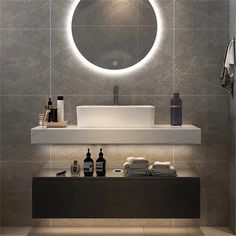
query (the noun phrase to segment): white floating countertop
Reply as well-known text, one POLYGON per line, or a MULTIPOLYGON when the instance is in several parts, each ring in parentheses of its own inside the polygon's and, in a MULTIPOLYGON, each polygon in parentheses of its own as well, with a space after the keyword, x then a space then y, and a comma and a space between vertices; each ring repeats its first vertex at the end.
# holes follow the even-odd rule
POLYGON ((76 126, 69 126, 66 128, 48 128, 36 127, 31 129, 31 143, 34 144, 201 144, 201 129, 195 126, 191 125, 176 126, 164 125, 156 125, 151 128, 80 128, 76 126))

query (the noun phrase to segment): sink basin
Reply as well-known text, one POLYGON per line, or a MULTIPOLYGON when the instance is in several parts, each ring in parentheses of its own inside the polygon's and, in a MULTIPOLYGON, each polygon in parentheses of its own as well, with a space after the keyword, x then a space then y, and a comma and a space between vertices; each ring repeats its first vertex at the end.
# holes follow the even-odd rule
POLYGON ((138 106, 76 106, 77 114, 77 123, 78 127, 83 128, 148 128, 154 126, 155 110, 154 106, 145 105, 145 106, 142 105, 138 106))

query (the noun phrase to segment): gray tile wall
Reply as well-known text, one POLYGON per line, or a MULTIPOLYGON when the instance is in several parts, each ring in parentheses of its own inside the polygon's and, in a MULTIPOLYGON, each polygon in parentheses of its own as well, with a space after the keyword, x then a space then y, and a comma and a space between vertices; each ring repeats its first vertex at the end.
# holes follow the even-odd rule
MULTIPOLYGON (((236 144, 235 139, 236 141, 236 134, 235 130, 236 126, 236 111, 235 107, 236 103, 235 97, 230 98, 230 109, 231 129, 231 140, 232 138, 231 147, 231 156, 229 166, 230 180, 230 202, 229 200, 230 206, 230 212, 229 223, 230 227, 235 234, 236 230, 236 221, 235 223, 236 217, 235 218, 236 211, 235 204, 236 194, 236 190, 235 185, 236 181, 235 176, 235 170, 236 164, 235 159, 236 155, 235 150, 236 144)), ((230 11, 229 13, 230 17, 230 21, 229 23, 230 27, 230 31, 229 36, 230 34, 230 39, 236 37, 236 0, 230 0, 230 11)), ((236 90, 234 87, 234 95, 236 90)))
MULTIPOLYGON (((85 67, 74 55, 67 41, 66 28, 66 21, 67 13, 72 1, 68 0, 1 0, 1 8, 0 32, 1 42, 1 138, 2 142, 1 157, 2 177, 1 208, 2 225, 13 225, 17 226, 36 225, 52 226, 71 225, 89 226, 93 225, 127 225, 160 226, 227 225, 229 212, 229 177, 228 168, 230 152, 229 95, 221 88, 219 77, 221 70, 224 52, 228 39, 228 0, 156 0, 159 5, 163 20, 163 32, 162 41, 159 49, 146 67, 122 77, 105 75, 94 72, 85 67), (31 182, 32 176, 36 171, 45 166, 65 166, 75 159, 82 161, 87 147, 78 145, 50 146, 30 145, 30 129, 37 124, 37 114, 42 112, 45 101, 45 95, 65 95, 66 117, 72 125, 76 122, 75 106, 85 104, 112 104, 112 89, 114 84, 118 84, 120 88, 120 104, 148 104, 156 106, 156 123, 163 124, 169 122, 169 104, 173 88, 179 88, 184 102, 184 123, 191 123, 202 128, 202 144, 185 146, 172 145, 168 146, 150 145, 139 146, 133 145, 123 145, 119 146, 107 145, 103 147, 109 166, 120 166, 128 155, 146 156, 151 160, 170 160, 175 166, 195 169, 201 177, 201 220, 181 219, 137 219, 127 220, 121 219, 113 220, 95 219, 85 220, 40 220, 32 221, 31 216, 31 182)), ((95 145, 90 147, 95 158, 99 147, 95 145)))

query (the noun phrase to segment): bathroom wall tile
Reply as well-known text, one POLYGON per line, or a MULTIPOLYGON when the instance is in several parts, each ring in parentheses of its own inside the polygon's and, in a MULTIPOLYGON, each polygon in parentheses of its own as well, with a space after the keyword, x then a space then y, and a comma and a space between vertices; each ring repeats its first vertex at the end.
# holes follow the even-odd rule
POLYGON ((49 0, 31 1, 24 0, 20 1, 16 0, 15 1, 11 0, 13 1, 2 1, 1 8, 1 17, 2 19, 1 24, 1 28, 31 28, 29 29, 36 28, 49 28, 49 0))
POLYGON ((67 0, 68 1, 62 0, 51 0, 51 28, 56 29, 66 29, 68 25, 68 21, 70 14, 70 10, 73 4, 73 1, 67 0))
POLYGON ((31 145, 31 134, 30 129, 37 125, 38 119, 38 114, 42 112, 44 108, 45 104, 45 97, 14 96, 6 97, 2 97, 2 101, 1 106, 5 116, 2 116, 1 125, 2 133, 1 131, 2 147, 2 160, 7 161, 42 161, 49 160, 49 146, 31 145))
POLYGON ((173 0, 156 0, 157 8, 158 8, 161 20, 162 28, 165 29, 172 29, 173 27, 173 0))
POLYGON ((203 30, 205 31, 183 30, 176 30, 175 55, 175 85, 178 90, 183 94, 195 95, 202 94, 226 94, 225 90, 222 88, 220 79, 224 56, 225 50, 228 40, 227 31, 203 30))
POLYGON ((228 19, 229 5, 228 1, 217 0, 213 1, 212 0, 208 1, 200 0, 201 1, 189 0, 177 0, 176 3, 176 14, 175 12, 176 18, 175 17, 176 24, 176 28, 198 28, 202 29, 211 28, 211 29, 215 28, 228 28, 228 19))
MULTIPOLYGON (((83 158, 78 158, 76 157, 70 161, 66 161, 70 158, 67 159, 66 157, 64 161, 53 161, 44 168, 48 169, 51 168, 55 170, 56 172, 57 170, 60 171, 67 170, 69 174, 71 165, 72 164, 74 160, 78 160, 78 164, 80 167, 80 172, 79 176, 83 176, 83 166, 84 162, 83 161, 85 157, 85 155, 82 161, 81 159, 83 158)), ((111 173, 113 169, 122 168, 123 170, 124 165, 124 161, 110 161, 109 158, 108 159, 107 156, 105 157, 107 161, 106 166, 107 173, 111 173)), ((95 162, 98 157, 97 155, 96 156, 92 156, 95 162)), ((94 173, 94 176, 96 176, 96 173, 94 173)), ((85 149, 85 153, 87 150, 88 149, 85 149)), ((99 153, 95 153, 97 154, 99 153)))
POLYGON ((186 124, 193 124, 201 128, 202 128, 202 145, 175 145, 174 152, 174 157, 176 161, 229 161, 230 151, 230 137, 229 133, 230 129, 229 115, 227 111, 229 106, 229 98, 222 96, 206 96, 201 97, 195 96, 191 97, 187 97, 183 96, 183 122, 186 124))
POLYGON ((140 157, 141 156, 146 157, 151 163, 157 160, 164 161, 172 161, 173 157, 173 149, 172 145, 157 145, 159 146, 153 145, 117 145, 54 145, 51 152, 52 154, 52 161, 67 161, 72 162, 73 160, 77 160, 82 163, 87 153, 87 148, 90 148, 90 151, 94 160, 98 158, 98 153, 100 148, 103 148, 104 156, 107 161, 107 165, 110 162, 119 162, 124 163, 127 157, 132 156, 140 157))
POLYGON ((182 96, 183 102, 183 122, 187 124, 193 124, 199 126, 203 129, 203 132, 210 131, 216 131, 214 130, 219 129, 222 131, 229 128, 230 124, 228 123, 229 119, 228 109, 229 109, 229 96, 199 96, 182 96))
POLYGON ((116 218, 118 219, 52 219, 52 226, 55 227, 62 227, 60 226, 69 227, 77 226, 90 227, 141 227, 146 226, 153 227, 151 226, 160 227, 172 227, 172 219, 120 219, 116 218))
MULTIPOLYGON (((117 83, 119 86, 119 90, 121 95, 168 95, 172 93, 173 87, 173 34, 172 30, 163 30, 162 40, 157 51, 152 56, 149 62, 145 65, 135 72, 131 74, 126 78, 121 79, 117 79, 117 83)), ((141 40, 139 43, 139 51, 143 58, 142 51, 145 48, 145 40, 141 40)), ((145 35, 145 31, 143 31, 144 34, 140 34, 140 38, 146 37, 145 35)))
POLYGON ((112 95, 113 90, 114 80, 97 72, 94 72, 89 69, 77 58, 75 53, 72 49, 69 43, 66 31, 62 30, 53 30, 52 33, 52 94, 77 95, 112 95))
POLYGON ((117 76, 115 75, 105 75, 98 72, 100 71, 93 71, 79 60, 68 43, 68 39, 65 31, 61 30, 52 31, 52 88, 53 94, 82 95, 97 95, 112 94, 114 84, 118 84, 120 87, 120 94, 125 95, 136 94, 134 95, 169 94, 172 92, 173 77, 172 66, 173 65, 172 58, 173 53, 172 46, 173 46, 172 39, 172 31, 168 30, 164 31, 163 36, 163 40, 158 51, 153 56, 148 64, 137 69, 137 71, 131 72, 126 75, 117 76))
POLYGON ((218 162, 205 162, 207 163, 201 162, 175 162, 175 167, 178 169, 189 169, 193 170, 200 176, 201 186, 201 219, 200 217, 201 226, 207 225, 212 226, 218 225, 219 226, 227 225, 228 217, 228 209, 229 205, 228 196, 228 187, 229 176, 228 163, 226 162, 216 163, 218 162))
POLYGON ((2 30, 1 33, 2 40, 1 45, 1 50, 2 54, 0 64, 1 62, 1 91, 2 95, 43 95, 49 93, 49 87, 50 83, 49 76, 49 31, 45 30, 2 30))
MULTIPOLYGON (((73 26, 72 29, 74 41, 78 48, 80 52, 88 61, 97 66, 107 69, 120 69, 132 66, 137 62, 137 26, 73 26)), ((153 39, 147 38, 148 43, 153 39)))
POLYGON ((98 1, 94 0, 88 1, 82 1, 79 6, 74 13, 76 17, 73 18, 73 25, 136 25, 137 21, 137 1, 122 1, 110 0, 109 2, 106 0, 102 0, 98 1))
MULTIPOLYGON (((145 0, 140 0, 139 7, 139 13, 138 15, 139 19, 137 22, 137 1, 128 1, 121 4, 125 5, 122 7, 112 6, 117 5, 117 1, 113 1, 113 3, 109 6, 105 0, 103 1, 99 1, 99 3, 94 4, 94 1, 84 1, 80 2, 81 6, 80 10, 78 9, 75 14, 77 14, 78 17, 74 19, 73 25, 136 25, 138 21, 138 25, 147 25, 154 24, 156 20, 152 16, 152 20, 150 20, 150 9, 147 10, 146 4, 144 4, 145 0), (97 4, 101 10, 96 9, 97 4), (112 11, 111 11, 106 8, 112 8, 112 11)), ((52 28, 62 29, 67 27, 68 11, 72 5, 72 1, 56 0, 52 0, 52 28)), ((161 14, 162 22, 162 27, 165 29, 169 28, 173 28, 173 19, 172 15, 173 11, 173 0, 157 0, 156 3, 161 14)))
POLYGON ((120 96, 119 99, 119 105, 151 105, 155 106, 155 124, 168 124, 170 121, 169 105, 171 97, 169 96, 137 96, 133 95, 135 96, 120 96))
POLYGON ((1 205, 2 205, 2 213, 3 221, 2 219, 3 226, 26 226, 26 225, 30 226, 32 223, 31 194, 32 176, 43 167, 47 163, 43 162, 13 162, 15 163, 9 162, 2 162, 2 171, 4 177, 2 181, 2 189, 3 193, 1 205))

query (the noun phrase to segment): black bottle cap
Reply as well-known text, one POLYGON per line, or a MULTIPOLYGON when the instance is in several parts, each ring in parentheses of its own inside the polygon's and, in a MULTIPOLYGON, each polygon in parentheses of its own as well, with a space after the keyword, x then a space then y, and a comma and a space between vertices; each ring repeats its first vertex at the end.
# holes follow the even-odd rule
POLYGON ((58 95, 57 100, 64 100, 64 97, 63 96, 59 96, 58 95))
POLYGON ((77 165, 78 163, 78 161, 76 160, 74 160, 74 165, 77 165))
POLYGON ((48 105, 52 105, 52 100, 50 96, 49 98, 48 105))
POLYGON ((101 148, 100 150, 99 157, 103 157, 103 153, 102 150, 104 149, 101 148))
POLYGON ((91 157, 90 149, 88 147, 88 151, 86 155, 88 156, 86 157, 91 157))

